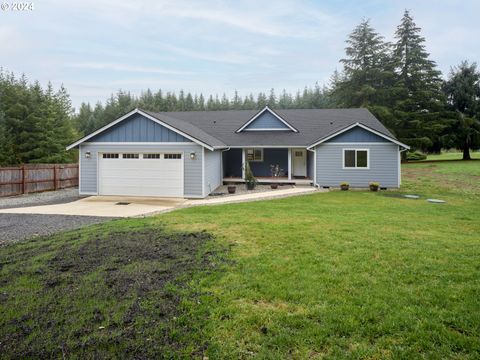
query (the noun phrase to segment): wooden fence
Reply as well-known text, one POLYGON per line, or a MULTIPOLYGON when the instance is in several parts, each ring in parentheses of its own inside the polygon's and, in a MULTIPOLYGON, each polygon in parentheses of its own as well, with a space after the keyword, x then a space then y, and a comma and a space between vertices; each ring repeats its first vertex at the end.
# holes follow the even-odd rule
POLYGON ((12 167, 0 167, 0 196, 9 196, 37 192, 56 190, 71 187, 78 186, 79 169, 77 164, 29 164, 27 165, 12 167))

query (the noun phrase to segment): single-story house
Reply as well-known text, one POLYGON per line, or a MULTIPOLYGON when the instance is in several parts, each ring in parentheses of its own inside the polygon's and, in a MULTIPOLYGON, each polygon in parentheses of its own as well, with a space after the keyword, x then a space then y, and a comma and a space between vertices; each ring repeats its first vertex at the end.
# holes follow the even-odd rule
POLYGON ((244 164, 248 161, 254 174, 260 182, 269 183, 275 182, 301 184, 323 187, 337 187, 345 180, 352 187, 367 187, 370 182, 379 182, 381 187, 398 188, 401 183, 400 153, 409 147, 400 142, 367 109, 307 109, 273 110, 267 106, 260 111, 249 110, 172 112, 158 113, 137 109, 130 112, 68 146, 67 149, 79 148, 79 194, 84 195, 114 195, 204 198, 225 182, 242 183, 245 177, 244 164), (282 175, 272 178, 270 165, 278 165, 282 170, 282 175))

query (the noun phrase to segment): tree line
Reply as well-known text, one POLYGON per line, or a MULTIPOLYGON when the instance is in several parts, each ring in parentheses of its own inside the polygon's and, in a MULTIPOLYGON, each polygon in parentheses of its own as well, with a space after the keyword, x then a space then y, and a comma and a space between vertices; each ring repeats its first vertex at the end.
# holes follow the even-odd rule
POLYGON ((62 163, 75 161, 75 154, 66 151, 65 148, 78 134, 74 126, 72 107, 68 93, 63 86, 55 91, 52 85, 48 84, 47 88, 43 89, 37 81, 30 85, 24 75, 17 79, 13 74, 0 71, 0 166, 30 163, 62 163))
POLYGON ((422 152, 438 152, 443 148, 457 148, 463 150, 465 160, 470 158, 470 149, 478 149, 480 145, 480 74, 476 64, 465 61, 452 68, 446 81, 425 48, 425 39, 409 12, 405 11, 395 33, 394 42, 389 42, 372 27, 369 20, 362 20, 346 39, 345 57, 339 60, 343 69, 334 72, 327 86, 306 87, 293 95, 285 90, 278 94, 272 88, 269 93, 262 92, 241 97, 236 90, 233 97, 185 93, 182 89, 179 93, 147 90, 136 96, 127 91, 120 91, 112 95, 103 105, 100 101, 94 105, 82 103, 76 114, 73 110, 67 93, 63 86, 55 92, 50 83, 45 90, 36 82, 29 85, 24 75, 17 80, 13 74, 0 72, 0 165, 34 162, 62 162, 72 160, 72 154, 65 151, 65 146, 75 138, 89 133, 137 107, 152 111, 187 111, 260 109, 267 105, 279 109, 312 108, 338 108, 367 107, 401 141, 422 152))
POLYGON ((75 118, 75 125, 81 133, 87 134, 136 107, 155 112, 184 111, 206 111, 229 110, 251 110, 264 108, 267 104, 273 108, 282 109, 307 108, 326 108, 334 106, 330 101, 329 90, 325 87, 321 88, 317 82, 313 88, 305 88, 302 92, 298 92, 293 96, 284 89, 278 97, 272 88, 268 95, 261 91, 255 96, 251 94, 242 98, 236 90, 231 100, 225 93, 220 97, 211 95, 206 99, 203 95, 192 95, 181 90, 177 96, 174 92, 164 92, 160 90, 153 92, 149 89, 143 92, 137 97, 128 92, 120 91, 110 97, 104 105, 99 102, 93 107, 88 103, 82 103, 75 118))

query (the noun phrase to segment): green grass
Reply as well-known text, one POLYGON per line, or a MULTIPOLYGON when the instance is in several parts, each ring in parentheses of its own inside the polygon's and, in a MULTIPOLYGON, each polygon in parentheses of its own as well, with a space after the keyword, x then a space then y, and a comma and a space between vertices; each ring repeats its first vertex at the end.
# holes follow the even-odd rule
MULTIPOLYGON (((121 221, 80 231, 76 239, 67 234, 1 249, 0 294, 8 292, 7 301, 2 303, 0 325, 2 329, 25 312, 37 313, 37 303, 48 303, 43 273, 35 275, 38 269, 49 269, 52 257, 67 242, 71 246, 95 237, 103 240, 109 232, 133 234, 140 229, 166 229, 169 233, 206 231, 216 237, 195 249, 197 259, 217 249, 231 249, 214 261, 203 261, 186 272, 174 273, 170 282, 173 294, 181 299, 174 306, 175 317, 160 324, 163 332, 161 337, 148 319, 157 319, 154 304, 161 307, 165 300, 146 292, 148 306, 140 302, 138 326, 130 330, 141 348, 145 343, 137 332, 146 331, 152 339, 151 345, 169 339, 174 346, 155 345, 173 356, 207 356, 211 359, 244 358, 362 358, 377 359, 392 358, 475 359, 480 357, 480 206, 480 162, 411 163, 404 166, 402 193, 414 193, 423 196, 418 201, 364 191, 333 192, 268 201, 184 209, 148 219, 121 221), (426 196, 447 200, 446 204, 430 204, 425 201, 426 196), (29 251, 39 252, 38 256, 28 257, 29 251), (226 256, 227 262, 218 260, 226 256)), ((93 308, 101 295, 86 286, 95 283, 99 290, 104 289, 100 271, 76 285, 85 296, 80 300, 59 298, 60 305, 52 305, 60 312, 71 306, 71 314, 84 314, 84 307, 93 308)), ((138 294, 133 291, 125 302, 114 296, 115 304, 105 293, 105 324, 116 323, 116 332, 127 332, 119 320, 138 294)), ((98 330, 90 325, 88 316, 80 315, 86 329, 85 338, 99 340, 98 330)), ((122 345, 114 343, 103 352, 117 354, 122 345)), ((60 323, 67 339, 71 336, 71 325, 60 323)), ((151 263, 140 270, 153 275, 151 263)), ((132 271, 128 265, 120 265, 122 273, 132 271)), ((29 326, 33 328, 39 319, 31 317, 29 326)), ((5 347, 5 333, 3 329, 0 346, 5 347)), ((73 251, 67 248, 62 254, 66 257, 73 251)), ((37 338, 28 338, 29 344, 36 344, 37 338)), ((170 266, 178 267, 182 264, 175 260, 170 266)), ((18 342, 25 347, 25 339, 18 342)))
MULTIPOLYGON (((463 157, 463 153, 458 151, 445 151, 440 154, 429 154, 427 155, 427 159, 422 161, 443 160, 461 160, 463 157)), ((472 159, 480 159, 480 151, 470 151, 470 155, 472 159)))

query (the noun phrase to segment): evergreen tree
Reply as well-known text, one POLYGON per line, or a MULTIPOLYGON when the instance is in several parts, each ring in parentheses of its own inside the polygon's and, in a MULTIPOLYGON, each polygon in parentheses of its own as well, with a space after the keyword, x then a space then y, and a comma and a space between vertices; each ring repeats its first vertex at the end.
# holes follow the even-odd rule
POLYGON ((185 100, 185 111, 193 111, 195 107, 194 103, 193 98, 190 92, 189 92, 186 97, 185 100))
POLYGON ((277 104, 277 100, 276 98, 274 89, 273 88, 270 90, 270 94, 268 99, 268 103, 269 107, 274 108, 275 108, 277 104))
POLYGON ((460 65, 451 69, 448 80, 444 84, 444 90, 448 100, 448 105, 450 109, 456 113, 456 119, 446 137, 449 145, 462 149, 463 153, 463 160, 470 160, 470 149, 474 149, 480 147, 480 73, 477 69, 476 63, 469 64, 467 61, 463 61, 460 65))
POLYGON ((242 107, 242 100, 240 96, 239 97, 238 92, 239 91, 235 90, 233 99, 231 104, 232 108, 232 109, 236 110, 240 110, 242 107))
POLYGON ((250 110, 258 108, 254 97, 252 93, 245 97, 242 108, 246 110, 250 110))
POLYGON ((343 65, 343 79, 337 78, 335 85, 334 91, 337 101, 344 107, 368 107, 374 105, 381 105, 384 100, 384 90, 389 78, 392 79, 392 72, 389 72, 387 67, 388 61, 388 46, 383 39, 371 26, 369 20, 363 20, 353 31, 346 40, 347 45, 346 50, 346 57, 340 60, 343 65))
POLYGON ((429 59, 429 55, 425 48, 425 40, 420 34, 421 29, 417 27, 407 9, 395 34, 396 41, 393 51, 393 62, 398 79, 392 89, 396 98, 394 108, 395 116, 398 120, 396 128, 400 140, 414 147, 427 151, 440 151, 441 145, 441 135, 448 125, 448 120, 443 112, 445 101, 441 88, 442 81, 440 77, 441 73, 436 68, 435 62, 429 59))
POLYGON ((220 108, 222 110, 229 110, 230 106, 230 102, 225 93, 223 93, 220 108))
POLYGON ((267 104, 267 98, 265 94, 266 93, 260 92, 257 97, 256 108, 259 109, 264 108, 267 104))
POLYGON ((206 109, 206 110, 211 111, 211 110, 215 110, 215 102, 212 95, 210 95, 207 102, 206 109))
POLYGON ((204 111, 205 109, 205 100, 203 94, 201 93, 198 100, 198 106, 197 110, 204 111))

